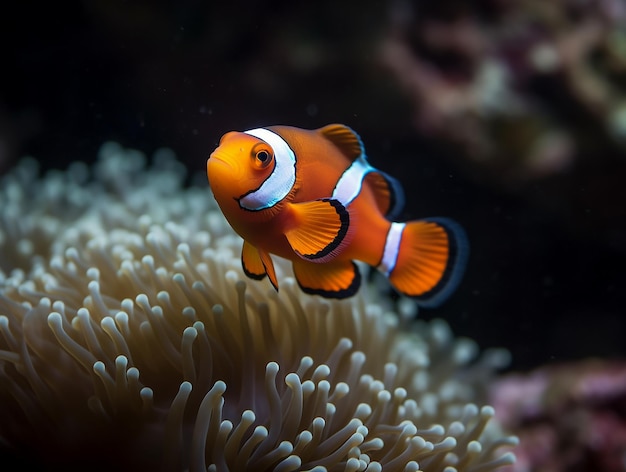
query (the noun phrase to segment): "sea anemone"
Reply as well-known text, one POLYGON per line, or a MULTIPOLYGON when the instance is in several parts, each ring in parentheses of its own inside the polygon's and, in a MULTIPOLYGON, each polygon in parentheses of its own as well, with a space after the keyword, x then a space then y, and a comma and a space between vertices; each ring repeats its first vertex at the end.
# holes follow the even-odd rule
POLYGON ((487 471, 513 462, 514 456, 500 448, 517 443, 500 431, 491 406, 476 406, 484 397, 486 382, 508 357, 502 350, 489 350, 479 356, 473 341, 453 338, 445 321, 411 321, 373 301, 367 287, 349 301, 328 301, 299 292, 287 265, 278 264, 281 291, 277 294, 267 282, 246 281, 239 259, 241 243, 216 208, 207 185, 182 186, 185 171, 169 150, 158 151, 150 168, 140 153, 106 143, 93 170, 78 162, 65 172, 53 172, 40 179, 33 160, 25 160, 0 182, 0 443, 14 458, 46 467, 130 470, 253 471, 335 470, 356 471, 487 471))

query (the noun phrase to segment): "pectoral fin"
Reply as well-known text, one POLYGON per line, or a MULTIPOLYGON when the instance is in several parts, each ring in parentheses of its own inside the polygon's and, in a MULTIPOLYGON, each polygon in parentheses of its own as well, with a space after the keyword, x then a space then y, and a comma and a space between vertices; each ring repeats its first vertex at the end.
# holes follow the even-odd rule
POLYGON ((349 213, 339 201, 332 199, 324 199, 307 202, 290 204, 289 208, 294 221, 293 227, 284 233, 293 250, 302 258, 321 262, 333 256, 344 241, 349 227, 349 213))
POLYGON ((313 263, 302 260, 295 260, 293 263, 294 274, 299 285, 304 292, 309 294, 320 295, 326 298, 330 298, 341 299, 349 297, 355 294, 360 286, 361 278, 359 270, 355 263, 351 261, 338 261, 321 264, 313 263))
POLYGON ((278 285, 274 267, 271 257, 267 252, 260 250, 246 241, 244 241, 242 251, 242 265, 244 272, 247 276, 256 280, 261 280, 267 275, 275 289, 278 290, 278 285))

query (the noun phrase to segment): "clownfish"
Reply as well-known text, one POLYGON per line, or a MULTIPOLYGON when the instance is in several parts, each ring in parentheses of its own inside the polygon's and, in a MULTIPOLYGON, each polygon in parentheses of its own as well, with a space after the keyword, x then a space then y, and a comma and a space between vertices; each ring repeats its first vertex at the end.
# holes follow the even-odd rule
POLYGON ((305 293, 340 299, 355 295, 362 281, 355 259, 380 269, 398 292, 415 299, 420 306, 435 307, 445 300, 457 286, 463 274, 468 254, 468 246, 465 232, 458 224, 448 218, 430 218, 407 222, 392 221, 402 209, 405 197, 398 181, 369 164, 360 137, 348 126, 332 124, 314 131, 285 126, 274 126, 224 134, 207 161, 207 175, 214 197, 230 225, 244 239, 241 257, 244 272, 249 278, 261 280, 266 276, 277 291, 278 283, 270 253, 291 260, 297 283, 305 293))

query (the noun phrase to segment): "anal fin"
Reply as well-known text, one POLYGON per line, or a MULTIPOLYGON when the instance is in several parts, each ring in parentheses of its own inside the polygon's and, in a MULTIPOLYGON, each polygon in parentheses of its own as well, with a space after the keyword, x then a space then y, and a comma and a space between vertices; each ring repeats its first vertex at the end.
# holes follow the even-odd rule
POLYGON ((361 282, 361 278, 359 270, 355 263, 349 260, 331 262, 320 264, 308 262, 304 260, 295 260, 293 263, 294 274, 301 289, 306 293, 321 296, 327 298, 341 299, 349 297, 355 294, 359 288, 361 282))
POLYGON ((344 240, 349 226, 349 214, 345 207, 338 201, 334 199, 322 199, 308 202, 290 204, 289 209, 295 223, 292 228, 284 233, 293 250, 302 258, 322 262, 333 256, 344 240))

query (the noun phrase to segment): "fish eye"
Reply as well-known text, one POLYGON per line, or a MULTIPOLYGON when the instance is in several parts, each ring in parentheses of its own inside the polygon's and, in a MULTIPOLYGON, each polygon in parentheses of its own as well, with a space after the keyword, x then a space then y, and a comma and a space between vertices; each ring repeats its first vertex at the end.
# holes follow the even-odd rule
POLYGON ((260 169, 266 168, 273 160, 273 154, 270 148, 269 150, 266 144, 253 149, 252 155, 254 156, 254 162, 256 167, 260 169))
POLYGON ((268 152, 264 150, 263 150, 256 152, 256 158, 263 163, 268 159, 270 158, 270 156, 268 152))

